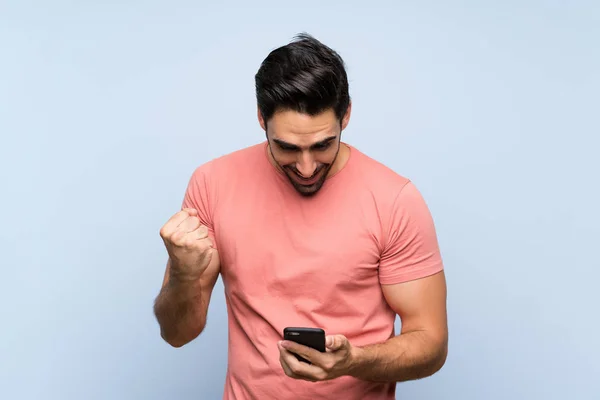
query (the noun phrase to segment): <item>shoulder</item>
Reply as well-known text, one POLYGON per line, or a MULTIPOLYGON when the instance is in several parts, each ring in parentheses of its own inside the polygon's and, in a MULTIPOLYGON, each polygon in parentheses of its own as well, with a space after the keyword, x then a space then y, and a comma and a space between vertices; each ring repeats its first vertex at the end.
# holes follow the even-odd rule
POLYGON ((391 224, 399 219, 411 218, 424 221, 429 219, 427 204, 419 189, 411 179, 379 161, 352 147, 352 155, 355 159, 352 164, 352 177, 354 188, 355 193, 361 193, 361 203, 365 208, 370 207, 376 212, 377 218, 384 225, 391 224))
POLYGON ((411 180, 382 162, 373 158, 355 147, 351 146, 352 171, 357 183, 364 187, 377 198, 382 200, 387 199, 393 200, 404 188, 412 184, 411 180))

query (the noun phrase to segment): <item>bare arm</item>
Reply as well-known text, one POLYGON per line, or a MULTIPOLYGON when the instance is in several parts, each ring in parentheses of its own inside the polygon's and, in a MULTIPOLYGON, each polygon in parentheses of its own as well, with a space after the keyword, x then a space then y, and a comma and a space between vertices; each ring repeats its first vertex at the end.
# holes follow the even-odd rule
POLYGON ((198 280, 189 281, 183 280, 171 275, 170 270, 171 261, 168 262, 162 287, 155 301, 154 312, 160 326, 162 338, 174 347, 180 347, 195 339, 203 330, 205 326, 208 308, 213 288, 217 280, 220 268, 218 255, 212 259, 208 267, 198 280))
POLYGON ((197 337, 204 329, 210 297, 220 270, 220 260, 218 252, 213 246, 213 242, 209 235, 209 229, 201 223, 196 209, 185 208, 169 219, 160 232, 166 247, 169 257, 161 290, 155 301, 154 312, 160 326, 161 334, 164 340, 175 347, 181 347, 197 337))
POLYGON ((448 336, 446 302, 446 281, 432 217, 422 197, 414 185, 408 184, 403 187, 386 219, 385 242, 379 265, 379 278, 383 294, 390 308, 399 315, 402 322, 402 330, 400 334, 381 343, 360 347, 352 345, 344 335, 331 335, 326 338, 326 354, 290 341, 281 341, 278 345, 280 352, 280 362, 286 374, 293 378, 314 381, 326 380, 348 375, 367 381, 388 382, 399 382, 423 378, 434 374, 445 364, 448 348, 448 336), (309 360, 311 364, 299 362, 291 353, 297 354, 309 360), (406 282, 396 283, 400 277, 407 277, 406 282))
POLYGON ((437 372, 444 364, 446 359, 448 334, 446 319, 446 286, 444 272, 442 271, 428 277, 401 284, 383 286, 383 292, 390 306, 399 314, 403 321, 401 334, 382 343, 363 347, 353 347, 344 335, 327 335, 326 342, 327 352, 323 353, 292 341, 282 341, 278 343, 280 354, 280 362, 286 374, 292 378, 313 381, 331 380, 347 374, 363 380, 382 382, 399 382, 424 378, 437 372), (309 360, 311 364, 298 361, 291 353, 297 354, 309 360))
POLYGON ((444 366, 448 349, 448 336, 446 302, 446 286, 445 275, 443 270, 437 274, 410 282, 393 285, 382 285, 383 293, 390 307, 400 316, 402 323, 401 334, 383 343, 353 349, 352 364, 350 368, 350 375, 364 380, 398 382, 419 379, 432 375, 444 366))

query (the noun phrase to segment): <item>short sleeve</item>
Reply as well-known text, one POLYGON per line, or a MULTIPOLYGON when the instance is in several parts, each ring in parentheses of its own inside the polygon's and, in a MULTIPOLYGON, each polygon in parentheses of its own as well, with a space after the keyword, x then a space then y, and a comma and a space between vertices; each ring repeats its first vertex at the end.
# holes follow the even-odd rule
POLYGON ((182 204, 182 208, 195 208, 198 212, 198 216, 202 224, 208 228, 209 232, 209 237, 212 239, 214 247, 217 248, 213 221, 214 211, 214 189, 211 188, 211 178, 210 174, 211 168, 211 164, 204 164, 196 169, 193 173, 188 183, 182 204))
POLYGON ((383 232, 385 236, 385 240, 379 266, 379 279, 381 284, 396 284, 422 278, 436 273, 444 269, 433 220, 430 211, 421 194, 412 182, 408 182, 403 187, 392 204, 388 214, 384 220, 385 225, 383 232))

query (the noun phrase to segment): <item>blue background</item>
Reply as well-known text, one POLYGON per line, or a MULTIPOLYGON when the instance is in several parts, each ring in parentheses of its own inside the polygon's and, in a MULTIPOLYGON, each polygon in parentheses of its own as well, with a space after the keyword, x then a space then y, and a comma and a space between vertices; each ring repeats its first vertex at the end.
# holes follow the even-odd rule
POLYGON ((163 276, 167 256, 158 233, 163 223, 178 210, 188 178, 196 166, 214 157, 264 140, 256 118, 253 75, 269 51, 288 42, 298 32, 307 31, 340 52, 347 63, 354 108, 343 139, 413 180, 423 193, 434 215, 447 270, 450 348, 447 365, 432 378, 398 385, 398 399, 600 399, 598 320, 598 241, 600 237, 599 140, 600 128, 600 2, 533 1, 293 2, 276 2, 120 1, 0 1, 0 249, 2 280, 0 295, 0 399, 220 399, 226 370, 226 311, 221 280, 217 284, 204 334, 180 350, 162 342, 151 308, 163 276))

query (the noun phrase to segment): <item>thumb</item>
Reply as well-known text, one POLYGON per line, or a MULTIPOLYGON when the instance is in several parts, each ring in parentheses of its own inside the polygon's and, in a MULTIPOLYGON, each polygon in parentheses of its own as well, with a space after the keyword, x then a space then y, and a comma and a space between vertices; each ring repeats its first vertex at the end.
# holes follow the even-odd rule
POLYGON ((326 346, 329 350, 334 351, 336 351, 340 349, 344 346, 347 341, 347 339, 342 335, 331 335, 326 337, 326 346))
POLYGON ((182 211, 185 211, 188 215, 192 216, 196 216, 198 215, 198 211, 196 209, 192 208, 183 208, 182 211))

